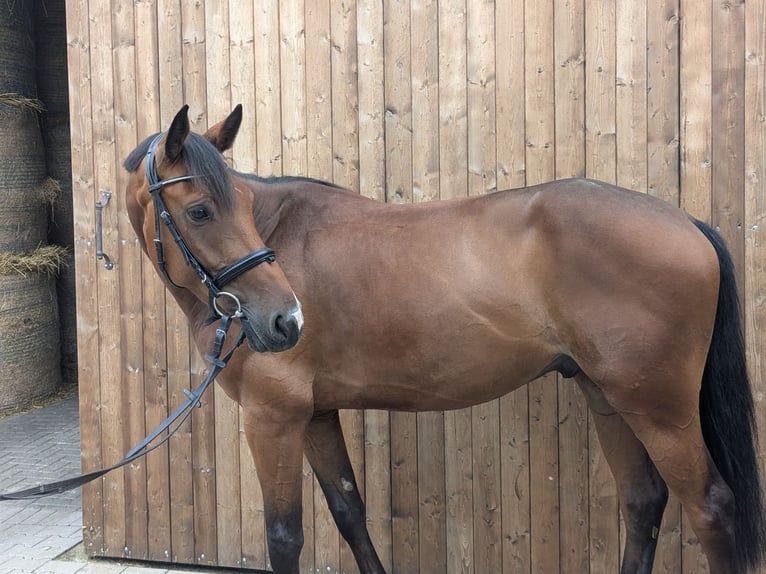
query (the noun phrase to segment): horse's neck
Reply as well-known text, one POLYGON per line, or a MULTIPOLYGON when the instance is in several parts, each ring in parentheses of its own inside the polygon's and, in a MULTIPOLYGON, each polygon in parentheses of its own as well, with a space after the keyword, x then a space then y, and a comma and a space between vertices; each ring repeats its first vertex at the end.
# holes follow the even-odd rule
POLYGON ((248 186, 251 190, 254 198, 253 205, 253 213, 257 231, 267 245, 270 238, 279 224, 285 212, 293 202, 291 191, 287 186, 266 184, 258 182, 254 182, 248 186))
MULTIPOLYGON (((344 189, 309 181, 296 181, 274 182, 248 181, 247 185, 253 194, 253 213, 258 233, 267 245, 272 235, 281 223, 289 221, 291 225, 306 224, 302 216, 289 218, 299 213, 308 214, 315 220, 321 218, 331 208, 334 213, 347 201, 359 201, 361 197, 344 189)), ((295 232, 301 231, 295 228, 295 232)))

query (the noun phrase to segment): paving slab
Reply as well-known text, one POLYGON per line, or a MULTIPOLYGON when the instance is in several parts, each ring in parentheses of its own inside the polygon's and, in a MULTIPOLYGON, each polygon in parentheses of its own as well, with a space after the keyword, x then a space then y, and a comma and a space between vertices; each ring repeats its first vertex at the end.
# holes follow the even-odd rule
MULTIPOLYGON (((0 574, 208 574, 214 572, 237 572, 232 570, 138 563, 122 560, 88 559, 82 551, 82 498, 80 488, 66 493, 30 500, 0 501, 0 574)), ((0 493, 10 492, 80 474, 79 400, 75 392, 70 392, 44 406, 16 414, 0 416, 0 493)))

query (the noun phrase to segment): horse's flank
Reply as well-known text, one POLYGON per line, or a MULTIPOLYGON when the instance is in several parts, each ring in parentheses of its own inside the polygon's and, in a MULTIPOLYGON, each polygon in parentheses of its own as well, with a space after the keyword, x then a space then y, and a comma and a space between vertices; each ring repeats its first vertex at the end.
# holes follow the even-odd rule
MULTIPOLYGON (((254 357, 256 372, 283 371, 286 362, 305 365, 303 384, 311 386, 314 410, 363 407, 402 410, 439 410, 459 408, 496 398, 555 368, 570 376, 582 368, 594 378, 615 367, 602 360, 615 343, 627 345, 652 335, 656 320, 665 322, 680 298, 693 298, 676 275, 679 268, 698 268, 702 275, 715 267, 715 253, 683 213, 647 196, 589 180, 568 180, 488 196, 402 206, 383 204, 309 180, 267 181, 241 177, 234 187, 246 186, 253 192, 256 226, 265 242, 277 251, 281 265, 304 306, 306 326, 298 347, 278 357, 254 357), (633 323, 616 322, 609 312, 636 317, 633 323), (645 291, 650 284, 653 294, 661 282, 662 300, 645 291), (593 334, 583 346, 581 333, 589 328, 593 334), (583 315, 581 309, 602 309, 603 313, 583 315), (687 249, 693 243, 702 249, 687 249)), ((686 333, 706 345, 710 332, 686 333)))

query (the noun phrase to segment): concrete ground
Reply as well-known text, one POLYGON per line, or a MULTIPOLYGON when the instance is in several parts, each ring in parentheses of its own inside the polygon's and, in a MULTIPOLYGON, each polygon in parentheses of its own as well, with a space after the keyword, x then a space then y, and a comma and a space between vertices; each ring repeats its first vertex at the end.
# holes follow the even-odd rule
MULTIPOLYGON (((167 565, 152 565, 87 558, 81 550, 82 530, 81 491, 77 489, 68 493, 31 500, 0 501, 0 574, 198 574, 214 571, 208 568, 176 569, 168 570, 167 565)), ((71 392, 43 406, 22 413, 0 417, 0 493, 6 493, 77 475, 80 471, 80 448, 78 399, 75 393, 71 392)))

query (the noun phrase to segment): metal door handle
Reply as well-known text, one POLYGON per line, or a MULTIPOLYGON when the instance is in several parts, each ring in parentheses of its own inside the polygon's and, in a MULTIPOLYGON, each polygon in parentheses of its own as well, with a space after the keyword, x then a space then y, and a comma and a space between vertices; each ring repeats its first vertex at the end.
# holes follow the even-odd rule
POLYGON ((111 193, 106 191, 102 191, 102 201, 97 202, 95 205, 95 212, 96 234, 95 238, 96 248, 96 256, 97 260, 105 260, 104 267, 108 270, 113 269, 114 265, 108 256, 103 252, 102 239, 102 209, 108 204, 111 197, 111 193))

